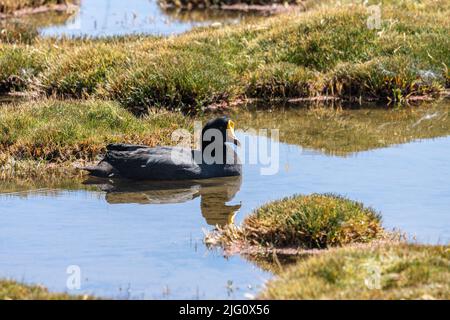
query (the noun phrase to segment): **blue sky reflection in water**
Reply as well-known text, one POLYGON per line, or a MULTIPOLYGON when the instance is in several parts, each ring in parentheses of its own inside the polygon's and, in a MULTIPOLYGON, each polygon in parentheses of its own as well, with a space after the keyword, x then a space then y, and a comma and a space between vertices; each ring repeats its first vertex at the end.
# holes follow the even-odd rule
POLYGON ((213 12, 187 12, 165 11, 161 9, 156 0, 132 0, 128 1, 116 0, 82 0, 79 11, 69 18, 64 24, 54 25, 42 28, 39 33, 44 36, 86 36, 90 37, 115 36, 134 34, 166 35, 182 33, 191 29, 196 26, 200 26, 209 25, 215 22, 222 22, 233 23, 243 17, 243 13, 213 14, 213 12))
POLYGON ((448 243, 450 239, 449 209, 450 205, 450 137, 443 137, 363 152, 347 157, 328 156, 317 152, 306 151, 295 145, 280 144, 280 172, 271 176, 261 176, 258 165, 245 165, 242 181, 232 179, 168 186, 162 190, 153 184, 99 186, 97 191, 77 191, 59 190, 0 195, 0 278, 8 277, 29 282, 41 283, 55 291, 66 291, 66 268, 70 265, 80 265, 82 273, 82 292, 93 293, 102 296, 142 298, 243 298, 245 293, 255 294, 263 282, 271 276, 239 256, 224 259, 220 253, 208 251, 202 243, 203 233, 202 228, 212 228, 208 223, 225 223, 233 217, 233 212, 237 211, 235 221, 239 222, 256 207, 272 200, 296 193, 329 192, 338 193, 363 202, 382 212, 385 228, 395 227, 416 236, 420 242, 437 243, 448 243))

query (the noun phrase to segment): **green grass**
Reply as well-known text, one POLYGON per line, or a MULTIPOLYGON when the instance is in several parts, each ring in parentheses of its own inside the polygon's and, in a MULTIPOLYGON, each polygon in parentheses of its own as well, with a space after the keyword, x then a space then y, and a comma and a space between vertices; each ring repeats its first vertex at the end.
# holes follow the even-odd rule
POLYGON ((259 299, 446 299, 450 299, 450 248, 446 246, 437 246, 406 244, 398 244, 391 246, 369 246, 362 248, 343 248, 335 249, 301 260, 294 265, 289 267, 278 276, 268 282, 264 290, 259 295, 259 299))
MULTIPOLYGON (((379 245, 354 248, 342 248, 332 249, 299 261, 290 265, 269 282, 258 296, 259 299, 446 299, 450 299, 450 250, 448 246, 435 246, 408 244, 398 244, 393 246, 379 245)), ((44 287, 37 285, 26 285, 10 280, 0 280, 0 300, 31 300, 35 299, 44 300, 67 300, 76 299, 80 300, 93 299, 92 296, 71 295, 64 293, 51 293, 44 287)))
POLYGON ((215 231, 206 238, 206 243, 218 245, 225 247, 237 244, 247 247, 252 246, 260 246, 268 248, 287 248, 320 249, 357 243, 366 243, 376 239, 380 239, 385 233, 381 225, 381 216, 370 208, 365 208, 362 204, 339 196, 331 195, 312 194, 307 196, 297 195, 269 203, 257 209, 244 219, 241 226, 228 225, 215 231))
POLYGON ((90 161, 94 160, 97 155, 105 150, 106 144, 114 142, 129 142, 146 144, 152 146, 159 144, 170 144, 171 135, 172 131, 180 127, 189 129, 192 121, 180 114, 163 111, 151 113, 144 117, 137 118, 114 102, 100 101, 72 102, 64 102, 52 100, 38 102, 28 102, 16 105, 2 106, 0 110, 0 164, 6 165, 11 158, 18 160, 34 160, 46 162, 61 162, 81 160, 90 161))
POLYGON ((38 285, 28 285, 22 284, 12 280, 0 280, 0 300, 90 300, 94 298, 86 295, 83 296, 79 295, 71 295, 64 293, 50 293, 45 287, 38 285))
POLYGON ((74 40, 36 39, 32 46, 0 44, 0 61, 20 53, 21 58, 11 59, 8 68, 0 68, 1 92, 26 91, 68 98, 91 97, 114 100, 132 111, 141 112, 150 107, 196 112, 213 103, 234 101, 239 98, 273 98, 312 97, 320 95, 331 95, 346 99, 390 99, 400 102, 412 96, 435 95, 449 84, 450 45, 448 15, 450 8, 448 1, 423 0, 419 2, 408 0, 404 1, 383 1, 382 30, 371 30, 366 26, 368 15, 366 8, 361 5, 337 5, 331 2, 315 7, 300 15, 282 15, 219 28, 201 28, 176 37, 163 38, 138 36, 97 40, 74 40), (22 70, 28 70, 29 77, 25 77, 19 86, 14 81, 22 70))
POLYGON ((43 69, 44 57, 41 55, 37 55, 22 47, 14 47, 9 50, 2 52, 0 44, 0 92, 21 91, 29 88, 30 83, 43 69))

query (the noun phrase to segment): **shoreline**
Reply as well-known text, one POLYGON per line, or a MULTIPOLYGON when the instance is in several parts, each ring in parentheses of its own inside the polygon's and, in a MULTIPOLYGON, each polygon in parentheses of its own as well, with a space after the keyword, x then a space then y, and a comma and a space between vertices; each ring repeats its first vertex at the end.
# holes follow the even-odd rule
POLYGON ((271 15, 290 12, 294 13, 303 12, 307 10, 306 6, 302 4, 289 4, 285 5, 281 4, 261 5, 238 4, 226 5, 214 5, 206 7, 195 7, 191 8, 188 6, 177 6, 169 4, 159 3, 160 7, 164 10, 169 10, 185 12, 193 11, 208 10, 214 10, 227 12, 248 12, 271 15))
POLYGON ((374 240, 368 243, 355 243, 349 244, 339 247, 330 247, 323 249, 314 248, 312 249, 307 249, 295 247, 266 247, 248 244, 243 241, 235 241, 224 247, 219 246, 213 243, 214 239, 209 239, 209 235, 204 241, 205 245, 212 250, 216 249, 220 251, 224 256, 229 257, 236 255, 252 258, 276 256, 292 257, 315 256, 339 250, 343 248, 364 249, 405 243, 406 235, 393 233, 385 235, 386 239, 380 239, 374 240))
POLYGON ((44 5, 36 7, 27 7, 16 10, 10 13, 0 13, 0 19, 20 18, 25 16, 37 14, 41 14, 51 12, 63 13, 64 12, 72 13, 76 12, 79 8, 79 4, 75 3, 59 4, 52 4, 44 5))
MULTIPOLYGON (((359 97, 355 96, 319 95, 318 95, 317 96, 305 97, 299 97, 279 98, 275 97, 271 98, 245 97, 238 97, 230 101, 221 101, 205 106, 205 112, 214 111, 219 111, 242 106, 255 103, 280 104, 286 103, 288 104, 303 103, 307 104, 313 102, 319 103, 336 102, 347 104, 361 105, 365 103, 374 103, 385 104, 388 106, 395 103, 395 101, 391 101, 383 96, 376 97, 366 96, 359 97)), ((49 96, 41 95, 37 92, 23 92, 17 91, 15 92, 9 92, 5 94, 0 94, 0 107, 5 104, 17 102, 39 101, 41 99, 49 99, 49 96)), ((411 95, 405 98, 401 104, 406 106, 410 103, 435 102, 444 99, 450 99, 450 88, 445 88, 440 91, 435 93, 423 95, 411 95)), ((63 102, 68 100, 65 98, 55 99, 63 102)))
POLYGON ((450 293, 447 289, 450 283, 446 277, 448 262, 448 245, 428 245, 415 242, 413 238, 398 230, 388 231, 381 225, 382 214, 371 207, 336 194, 298 194, 266 203, 250 212, 238 226, 232 224, 222 227, 218 227, 204 236, 204 244, 211 250, 218 249, 226 258, 237 254, 260 268, 275 274, 257 295, 257 299, 343 299, 419 299, 424 296, 440 299, 446 299, 450 293), (367 284, 367 280, 372 274, 375 267, 379 276, 376 290, 367 284), (401 273, 402 277, 391 278, 401 273), (363 280, 355 283, 355 279, 363 280))
MULTIPOLYGON (((373 103, 384 104, 388 106, 396 103, 385 98, 387 97, 359 97, 353 96, 345 97, 326 95, 321 95, 312 97, 272 98, 268 99, 264 98, 239 98, 232 101, 226 101, 220 102, 206 106, 204 111, 222 111, 233 108, 238 108, 243 105, 256 103, 257 104, 261 103, 274 104, 298 104, 305 103, 306 106, 309 103, 322 103, 335 102, 345 104, 350 104, 361 105, 365 103, 373 103)), ((414 104, 418 103, 433 102, 450 98, 450 89, 445 89, 435 94, 421 95, 413 95, 405 98, 405 100, 400 104, 407 106, 411 103, 414 104)))
MULTIPOLYGON (((278 3, 263 5, 257 5, 241 3, 226 5, 214 5, 206 7, 198 7, 192 8, 188 6, 177 6, 160 2, 159 7, 164 10, 177 10, 182 11, 203 10, 208 9, 220 11, 251 12, 271 15, 289 12, 303 12, 307 10, 307 6, 301 2, 298 4, 282 4, 278 3)), ((36 7, 26 7, 15 10, 9 13, 0 13, 0 19, 19 18, 30 15, 47 13, 50 12, 57 12, 61 13, 65 12, 74 13, 81 7, 79 1, 74 1, 73 3, 51 4, 43 5, 36 7)))

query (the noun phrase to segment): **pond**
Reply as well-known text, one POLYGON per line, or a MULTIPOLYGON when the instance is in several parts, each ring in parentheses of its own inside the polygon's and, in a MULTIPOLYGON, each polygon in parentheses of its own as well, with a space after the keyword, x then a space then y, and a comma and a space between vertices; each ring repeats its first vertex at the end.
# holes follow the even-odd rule
POLYGON ((118 36, 134 34, 168 35, 181 33, 198 26, 206 26, 215 23, 236 23, 246 18, 253 17, 256 13, 249 12, 220 12, 216 10, 190 11, 183 11, 163 9, 158 5, 157 0, 133 0, 129 1, 115 0, 82 0, 79 10, 72 16, 61 19, 64 14, 43 14, 30 17, 31 21, 38 26, 42 36, 76 36, 91 37, 118 36))
POLYGON ((341 194, 371 206, 382 213, 384 226, 389 229, 398 228, 425 243, 448 243, 450 239, 449 209, 450 205, 450 137, 422 140, 353 154, 345 157, 330 155, 285 143, 276 144, 265 136, 250 136, 238 131, 238 137, 248 145, 241 158, 248 159, 252 153, 250 146, 258 144, 279 147, 278 170, 275 174, 263 175, 261 169, 268 166, 244 163, 242 178, 227 178, 177 183, 140 183, 112 182, 90 179, 81 184, 59 188, 40 186, 37 190, 4 182, 0 186, 0 277, 32 283, 41 283, 53 291, 81 292, 116 298, 174 299, 245 298, 257 294, 266 280, 272 277, 271 273, 261 269, 241 256, 223 257, 220 251, 210 251, 203 243, 204 229, 211 230, 215 224, 238 223, 255 208, 269 201, 297 193, 329 192, 341 194), (67 290, 66 283, 68 278, 67 269, 71 265, 79 266, 82 278, 80 290, 67 290))

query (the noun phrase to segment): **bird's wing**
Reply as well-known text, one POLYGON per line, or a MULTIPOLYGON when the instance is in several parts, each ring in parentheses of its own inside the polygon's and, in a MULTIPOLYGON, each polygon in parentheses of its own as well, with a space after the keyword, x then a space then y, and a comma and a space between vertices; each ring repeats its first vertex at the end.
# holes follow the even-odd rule
POLYGON ((140 145, 129 144, 121 143, 114 143, 106 145, 107 151, 134 151, 140 149, 149 149, 149 147, 148 146, 140 145))
POLYGON ((157 147, 155 148, 142 148, 132 151, 122 151, 112 150, 107 152, 105 160, 113 166, 122 176, 133 179, 148 180, 153 180, 194 179, 200 175, 200 167, 194 161, 192 157, 192 153, 190 149, 179 148, 175 147, 157 147))

